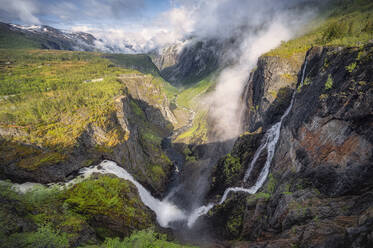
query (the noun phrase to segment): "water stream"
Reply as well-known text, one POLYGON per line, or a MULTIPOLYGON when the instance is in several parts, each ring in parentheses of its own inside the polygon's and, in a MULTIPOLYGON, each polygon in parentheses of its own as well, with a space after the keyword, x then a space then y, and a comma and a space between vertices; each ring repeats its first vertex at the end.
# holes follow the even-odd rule
MULTIPOLYGON (((139 193, 142 202, 156 214, 158 223, 163 227, 172 227, 171 223, 183 221, 190 229, 200 216, 204 215, 215 206, 223 203, 231 192, 242 192, 250 194, 254 194, 262 187, 268 176, 270 168, 275 152, 276 146, 278 142, 283 121, 287 117, 291 110, 295 101, 296 89, 292 96, 291 103, 281 118, 280 121, 275 124, 266 132, 263 143, 257 150, 246 172, 243 180, 247 181, 260 155, 265 148, 267 151, 267 159, 254 185, 248 188, 236 187, 227 188, 224 193, 220 201, 216 203, 211 203, 197 208, 192 211, 187 212, 168 200, 174 194, 176 185, 163 200, 156 199, 129 173, 124 168, 120 167, 114 162, 105 160, 98 165, 81 169, 79 172, 80 176, 68 182, 60 185, 63 187, 69 187, 89 177, 92 173, 109 174, 113 174, 120 178, 130 181, 135 185, 139 193)), ((20 193, 31 189, 33 185, 27 183, 23 185, 16 185, 19 189, 20 193)), ((307 59, 305 61, 300 84, 303 85, 307 63, 307 59)), ((170 144, 170 140, 167 140, 166 148, 169 148, 170 144)), ((177 156, 173 159, 177 161, 181 159, 177 156)))

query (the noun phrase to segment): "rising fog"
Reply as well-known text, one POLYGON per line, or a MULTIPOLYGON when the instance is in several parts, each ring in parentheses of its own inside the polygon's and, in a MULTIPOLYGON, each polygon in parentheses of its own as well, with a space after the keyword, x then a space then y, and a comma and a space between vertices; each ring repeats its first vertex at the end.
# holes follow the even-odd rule
MULTIPOLYGON (((195 35, 202 39, 232 39, 238 41, 239 45, 225 53, 221 60, 229 60, 234 62, 221 72, 217 79, 217 83, 216 90, 209 95, 206 100, 210 105, 210 118, 213 118, 215 139, 221 141, 231 139, 237 137, 242 131, 242 125, 241 116, 244 106, 241 102, 241 98, 244 85, 247 83, 251 70, 255 67, 259 56, 280 45, 282 41, 286 41, 302 33, 306 23, 315 16, 316 10, 312 8, 309 1, 297 1, 259 0, 244 1, 240 0, 226 0, 222 1, 213 1, 213 8, 208 8, 208 14, 203 23, 202 18, 203 15, 199 16, 200 20, 200 25, 195 26, 195 35)), ((205 3, 203 8, 207 8, 205 3)))

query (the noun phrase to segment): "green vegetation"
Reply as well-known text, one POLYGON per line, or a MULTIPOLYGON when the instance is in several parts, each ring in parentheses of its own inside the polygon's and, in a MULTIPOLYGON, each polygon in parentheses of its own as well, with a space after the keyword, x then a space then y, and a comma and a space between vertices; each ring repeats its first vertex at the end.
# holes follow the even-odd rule
POLYGON ((332 88, 333 86, 333 80, 331 75, 329 73, 327 81, 325 83, 325 90, 328 90, 332 88))
MULTIPOLYGON (((124 131, 113 119, 116 109, 115 101, 116 97, 125 94, 127 83, 117 80, 124 75, 137 75, 141 79, 135 83, 140 87, 155 87, 161 94, 148 95, 149 100, 157 104, 164 102, 164 93, 173 98, 177 90, 158 76, 145 75, 130 68, 144 67, 146 71, 152 72, 151 66, 154 66, 147 56, 139 55, 111 55, 106 57, 99 53, 41 50, 8 50, 2 49, 0 55, 0 127, 18 132, 17 136, 9 137, 4 136, 7 140, 0 140, 0 152, 6 155, 6 159, 10 161, 17 160, 18 166, 31 170, 65 161, 71 152, 77 146, 78 139, 89 125, 106 133, 97 138, 99 144, 94 148, 98 153, 108 154, 112 153, 114 147, 126 141, 129 137, 129 133, 124 131), (113 61, 122 66, 127 68, 113 66, 113 61), (33 144, 37 146, 27 146, 21 144, 33 144), (147 86, 143 85, 143 79, 147 82, 147 86)), ((159 146, 161 141, 158 130, 154 130, 148 122, 142 109, 135 100, 130 100, 130 106, 134 113, 143 123, 141 127, 141 135, 146 142, 150 141, 152 146, 159 146)), ((148 90, 144 88, 144 92, 154 92, 148 90)))
POLYGON ((228 185, 232 185, 237 178, 237 174, 238 176, 241 172, 242 166, 240 162, 240 159, 231 155, 232 154, 227 154, 224 160, 224 164, 223 171, 225 179, 224 182, 228 185))
POLYGON ((138 197, 130 197, 128 196, 137 192, 130 184, 129 182, 116 178, 112 178, 107 176, 102 176, 97 179, 84 181, 70 189, 66 191, 65 198, 66 196, 65 204, 75 212, 89 217, 92 216, 102 215, 111 218, 115 218, 122 219, 125 224, 132 227, 136 227, 140 229, 148 226, 150 224, 146 221, 152 218, 144 209, 137 207, 142 204, 138 197))
POLYGON ((346 66, 346 70, 350 72, 351 73, 356 69, 357 63, 355 62, 353 63, 348 66, 346 66))
POLYGON ((214 82, 215 81, 211 78, 214 76, 209 76, 203 80, 182 91, 178 96, 176 101, 178 105, 188 108, 191 108, 196 107, 196 99, 200 96, 208 91, 213 84, 214 82))
POLYGON ((126 238, 122 241, 118 238, 105 240, 105 244, 100 247, 105 248, 131 248, 135 247, 144 248, 187 248, 191 246, 185 246, 173 243, 167 241, 167 236, 163 234, 156 233, 151 229, 134 232, 131 236, 126 238))
POLYGON ((276 188, 277 181, 276 180, 273 176, 272 174, 269 174, 268 178, 266 191, 270 194, 273 194, 275 192, 276 188))
POLYGON ((196 115, 193 121, 193 123, 192 127, 177 137, 176 142, 180 142, 182 141, 186 143, 194 143, 192 142, 202 143, 207 142, 207 130, 208 132, 207 125, 207 111, 200 110, 196 115))
POLYGON ((30 49, 38 49, 42 48, 40 42, 28 38, 24 35, 20 33, 16 32, 10 32, 6 26, 5 25, 5 24, 0 23, 0 49, 25 49, 29 48, 30 49))
POLYGON ((193 154, 189 147, 187 145, 183 151, 184 154, 187 161, 191 162, 195 162, 196 160, 197 159, 193 156, 191 155, 193 154))
POLYGON ((303 83, 304 86, 307 86, 311 84, 312 82, 312 80, 308 77, 306 77, 303 83))
POLYGON ((310 30, 307 34, 287 42, 283 42, 279 47, 266 54, 268 56, 278 56, 288 58, 300 53, 304 54, 307 50, 313 46, 327 46, 331 45, 336 46, 360 46, 366 44, 369 40, 373 39, 373 23, 372 19, 373 13, 373 2, 369 0, 356 0, 352 1, 348 0, 335 0, 326 8, 327 10, 318 20, 310 24, 308 29, 310 30))
MULTIPOLYGON (((0 94, 11 96, 1 98, 0 115, 0 125, 4 127, 14 127, 26 132, 30 135, 19 137, 19 141, 26 143, 34 143, 46 147, 62 149, 70 148, 75 145, 77 138, 89 123, 95 123, 99 126, 104 127, 108 125, 108 119, 114 108, 114 97, 122 93, 124 85, 118 82, 115 77, 121 73, 129 73, 129 70, 109 66, 111 62, 102 58, 97 54, 91 53, 60 51, 45 51, 3 50, 0 54, 0 61, 10 61, 10 65, 0 68, 0 94), (88 81, 96 78, 103 79, 96 81, 88 81)), ((109 131, 112 136, 107 139, 108 146, 113 146, 126 136, 113 127, 109 131)))
POLYGON ((239 237, 240 233, 242 229, 244 219, 245 205, 243 204, 238 204, 228 216, 228 219, 226 224, 226 228, 229 233, 234 237, 239 237))
POLYGON ((70 247, 68 237, 66 233, 59 234, 61 233, 55 230, 49 225, 45 225, 47 226, 42 226, 37 229, 37 231, 33 232, 25 233, 21 233, 13 235, 7 240, 2 244, 0 244, 0 247, 15 247, 38 248, 66 248, 70 247))
POLYGON ((166 180, 167 178, 167 176, 162 166, 158 165, 155 165, 151 166, 151 175, 150 175, 153 181, 158 182, 160 184, 166 180))
POLYGON ((144 74, 151 74, 154 76, 159 76, 159 71, 155 65, 153 63, 151 59, 148 55, 142 54, 109 54, 104 56, 104 57, 108 59, 117 65, 126 68, 139 71, 143 73, 144 74))
MULTIPOLYGON (((154 219, 152 213, 143 204, 137 194, 137 190, 130 182, 110 176, 95 176, 81 182, 69 188, 64 189, 59 186, 48 187, 42 186, 36 186, 30 191, 24 194, 17 193, 11 188, 11 184, 5 183, 0 183, 0 198, 8 203, 0 205, 0 237, 2 241, 0 247, 47 247, 60 248, 88 244, 95 244, 101 247, 97 240, 115 236, 119 234, 128 236, 134 231, 152 227, 154 219)), ((126 241, 136 240, 140 244, 142 239, 146 242, 151 242, 149 237, 154 237, 162 243, 169 244, 165 240, 164 236, 160 236, 149 230, 132 237, 126 241)))

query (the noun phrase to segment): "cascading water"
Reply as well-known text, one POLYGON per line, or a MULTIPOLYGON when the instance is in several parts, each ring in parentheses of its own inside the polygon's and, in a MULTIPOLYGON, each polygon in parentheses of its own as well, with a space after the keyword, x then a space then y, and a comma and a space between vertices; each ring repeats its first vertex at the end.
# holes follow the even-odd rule
POLYGON ((95 173, 109 174, 113 174, 120 178, 127 180, 133 183, 136 187, 139 193, 139 195, 143 203, 152 210, 156 214, 158 223, 163 227, 169 227, 169 223, 175 221, 185 220, 186 216, 184 212, 171 203, 166 200, 162 201, 155 198, 138 182, 124 169, 118 166, 115 162, 109 161, 103 161, 100 165, 88 168, 84 168, 80 171, 85 175, 95 173))
MULTIPOLYGON (((64 187, 69 187, 87 178, 94 173, 109 174, 113 174, 120 178, 130 181, 135 185, 139 193, 142 202, 156 214, 158 223, 163 227, 170 227, 170 223, 178 221, 185 221, 190 229, 200 216, 207 214, 214 206, 222 204, 227 198, 230 192, 242 192, 250 194, 254 194, 262 187, 268 176, 270 167, 280 135, 281 127, 284 120, 290 112, 293 106, 295 100, 296 90, 294 92, 289 106, 281 118, 280 121, 273 125, 266 133, 263 144, 258 148, 251 163, 244 176, 244 181, 247 181, 260 155, 264 149, 267 149, 267 160, 255 184, 249 188, 234 187, 226 189, 221 199, 218 203, 209 203, 208 205, 202 206, 189 213, 187 213, 169 201, 169 199, 176 190, 172 190, 162 201, 155 198, 137 181, 124 168, 120 167, 114 162, 105 160, 98 165, 81 169, 79 172, 81 176, 61 185, 64 187)), ((29 190, 35 185, 31 184, 17 185, 15 183, 13 188, 23 193, 29 190)), ((304 81, 307 64, 307 60, 306 58, 302 74, 300 85, 302 86, 304 81)))
MULTIPOLYGON (((278 142, 283 121, 287 117, 291 110, 295 101, 296 91, 294 91, 292 95, 291 103, 281 118, 280 121, 275 124, 266 132, 265 139, 264 143, 258 148, 250 165, 244 176, 244 181, 246 182, 250 175, 257 160, 264 149, 267 149, 267 155, 266 162, 255 184, 251 188, 234 187, 226 189, 221 200, 217 204, 211 203, 205 206, 203 206, 193 211, 191 215, 189 216, 187 225, 190 229, 199 217, 206 214, 210 210, 216 205, 222 204, 227 198, 230 192, 241 192, 250 194, 254 194, 262 187, 268 176, 270 167, 275 153, 276 146, 278 142)), ((306 57, 301 78, 300 86, 303 86, 307 64, 307 55, 306 57)))

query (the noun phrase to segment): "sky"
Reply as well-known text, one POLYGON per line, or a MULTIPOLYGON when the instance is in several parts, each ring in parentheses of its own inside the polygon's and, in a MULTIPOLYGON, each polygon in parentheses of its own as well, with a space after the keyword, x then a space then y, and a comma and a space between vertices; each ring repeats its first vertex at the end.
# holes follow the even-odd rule
POLYGON ((241 32, 242 27, 258 26, 295 5, 300 6, 304 3, 315 2, 322 2, 322 0, 0 0, 0 21, 25 25, 42 24, 66 30, 87 32, 93 34, 98 40, 102 40, 103 44, 115 47, 120 51, 125 51, 128 46, 139 52, 145 52, 171 44, 183 42, 186 37, 215 38, 227 38, 235 32, 241 32))
POLYGON ((72 0, 0 0, 0 21, 9 22, 19 24, 39 24, 52 25, 59 28, 69 28, 78 25, 88 25, 105 27, 109 26, 123 26, 143 23, 158 16, 159 14, 168 10, 175 5, 173 0, 78 0, 80 1, 72 0))
POLYGON ((195 0, 0 0, 0 21, 10 23, 25 25, 46 25, 65 30, 89 32, 97 38, 103 40, 105 44, 118 47, 118 51, 125 50, 125 46, 129 44, 139 51, 143 52, 181 40, 184 34, 191 31, 190 20, 187 19, 190 14, 185 7, 195 5, 195 0))

